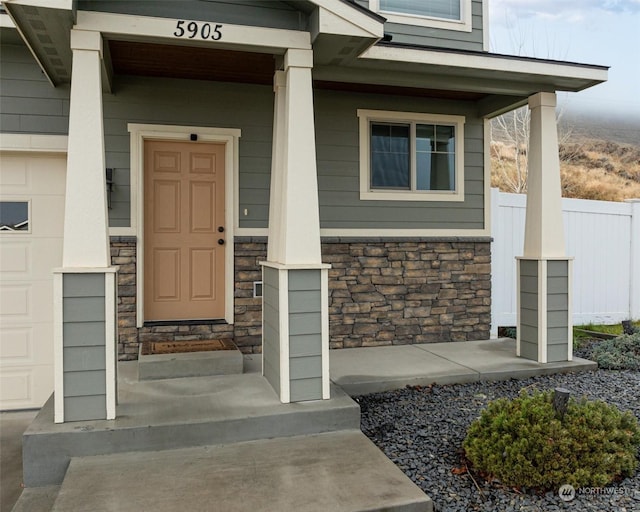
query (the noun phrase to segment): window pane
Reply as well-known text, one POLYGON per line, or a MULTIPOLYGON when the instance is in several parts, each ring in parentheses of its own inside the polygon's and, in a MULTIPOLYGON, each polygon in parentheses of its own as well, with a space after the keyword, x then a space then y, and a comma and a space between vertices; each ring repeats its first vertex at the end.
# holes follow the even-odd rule
POLYGON ((442 152, 454 152, 455 134, 453 126, 437 126, 436 131, 436 144, 435 151, 442 152))
POLYGON ((399 125, 371 123, 371 188, 396 188, 410 189, 410 184, 409 131, 409 125, 399 125))
POLYGON ((416 143, 417 147, 416 162, 416 185, 418 190, 446 190, 451 191, 455 190, 455 130, 453 126, 416 125, 416 143))
POLYGON ((29 227, 28 214, 28 202, 0 201, 0 231, 28 231, 29 227))
POLYGON ((428 1, 422 0, 380 0, 380 9, 384 11, 405 14, 424 16, 457 20, 461 19, 460 0, 432 0, 428 1))
POLYGON ((418 152, 429 151, 433 151, 435 142, 436 127, 433 125, 416 125, 416 148, 418 152))

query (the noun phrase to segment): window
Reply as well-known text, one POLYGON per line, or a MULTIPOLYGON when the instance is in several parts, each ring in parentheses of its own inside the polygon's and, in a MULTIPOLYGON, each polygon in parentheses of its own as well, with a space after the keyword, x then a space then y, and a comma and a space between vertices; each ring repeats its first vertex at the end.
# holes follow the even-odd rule
POLYGON ((455 20, 460 20, 461 10, 460 0, 434 0, 427 2, 423 0, 379 0, 380 10, 386 12, 440 18, 455 20))
POLYGON ((360 198, 367 200, 462 201, 464 197, 463 155, 464 139, 464 117, 394 112, 359 110, 360 128, 360 198))
POLYGON ((29 232, 29 201, 0 201, 0 232, 29 232))
POLYGON ((383 15, 388 21, 397 23, 471 32, 471 0, 432 0, 428 1, 422 0, 370 0, 370 9, 383 15))

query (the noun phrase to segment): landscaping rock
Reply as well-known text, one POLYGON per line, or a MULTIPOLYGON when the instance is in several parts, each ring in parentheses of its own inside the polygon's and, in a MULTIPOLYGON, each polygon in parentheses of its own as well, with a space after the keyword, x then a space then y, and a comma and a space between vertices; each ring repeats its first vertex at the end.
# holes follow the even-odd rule
POLYGON ((640 511, 638 492, 640 488, 640 473, 615 484, 615 489, 599 493, 578 491, 574 500, 565 504, 555 491, 540 495, 503 488, 497 482, 489 483, 465 467, 462 458, 461 446, 469 426, 489 401, 502 397, 515 398, 523 387, 529 390, 552 390, 559 387, 568 389, 575 398, 601 399, 623 410, 629 410, 640 420, 640 372, 599 370, 592 372, 537 377, 524 380, 512 380, 496 382, 482 382, 447 386, 411 387, 400 390, 357 397, 362 411, 361 427, 364 433, 427 494, 432 498, 438 512, 498 511, 507 512, 571 510, 575 512, 616 511, 640 511))

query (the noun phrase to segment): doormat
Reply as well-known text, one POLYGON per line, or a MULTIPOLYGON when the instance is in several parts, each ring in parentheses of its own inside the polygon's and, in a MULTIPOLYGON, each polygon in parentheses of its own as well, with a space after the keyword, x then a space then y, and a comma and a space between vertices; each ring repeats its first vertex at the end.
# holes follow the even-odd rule
POLYGON ((173 354, 180 353, 227 350, 236 350, 235 344, 229 340, 221 339, 219 340, 197 340, 177 342, 173 341, 161 342, 147 341, 142 343, 142 355, 173 354))

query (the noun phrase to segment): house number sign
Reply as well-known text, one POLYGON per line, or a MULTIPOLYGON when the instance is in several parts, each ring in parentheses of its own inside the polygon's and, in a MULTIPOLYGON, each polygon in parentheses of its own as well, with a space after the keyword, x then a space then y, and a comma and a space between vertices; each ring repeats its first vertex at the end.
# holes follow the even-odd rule
POLYGON ((205 22, 199 22, 182 20, 178 20, 173 35, 179 38, 187 38, 192 39, 197 38, 205 40, 212 40, 216 41, 222 39, 222 24, 212 24, 205 22))

